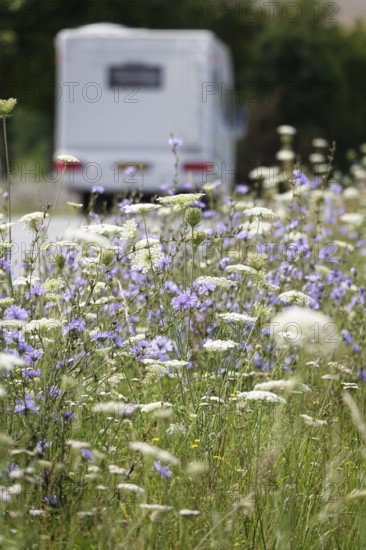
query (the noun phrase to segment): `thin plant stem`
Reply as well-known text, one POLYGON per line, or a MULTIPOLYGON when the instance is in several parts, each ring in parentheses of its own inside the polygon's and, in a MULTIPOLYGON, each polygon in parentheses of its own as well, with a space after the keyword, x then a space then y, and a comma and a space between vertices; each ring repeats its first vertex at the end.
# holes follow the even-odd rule
MULTIPOLYGON (((11 201, 10 178, 10 170, 9 157, 7 137, 6 120, 6 116, 3 116, 3 124, 4 146, 5 153, 6 173, 6 181, 8 196, 8 203, 7 207, 8 211, 8 221, 10 225, 11 223, 11 201)), ((11 242, 11 225, 9 227, 9 232, 8 230, 9 238, 9 242, 11 242)))

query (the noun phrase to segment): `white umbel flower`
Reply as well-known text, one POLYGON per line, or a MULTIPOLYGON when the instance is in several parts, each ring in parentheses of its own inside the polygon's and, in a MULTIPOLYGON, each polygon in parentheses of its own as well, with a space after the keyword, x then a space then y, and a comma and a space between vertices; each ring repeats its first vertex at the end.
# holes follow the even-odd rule
POLYGON ((127 240, 131 239, 135 236, 137 229, 137 224, 134 220, 130 220, 120 226, 109 224, 99 224, 87 225, 82 227, 83 230, 89 232, 99 235, 103 235, 108 237, 115 236, 119 237, 122 240, 127 240))
POLYGON ((334 239, 333 244, 337 246, 337 248, 342 249, 340 250, 345 250, 350 253, 354 251, 355 249, 353 245, 345 241, 339 240, 335 240, 334 239))
POLYGON ((206 350, 213 352, 224 352, 230 349, 237 348, 238 344, 231 340, 216 340, 208 339, 203 346, 206 350))
POLYGON ((75 156, 71 155, 59 155, 55 158, 57 158, 57 160, 65 164, 80 164, 80 162, 75 156))
POLYGON ((84 230, 80 228, 67 228, 65 232, 65 238, 68 239, 68 238, 77 240, 88 245, 92 248, 93 245, 99 249, 102 248, 109 248, 110 244, 109 240, 105 237, 96 233, 89 232, 84 230))
POLYGON ((263 207, 255 207, 248 209, 244 210, 244 215, 251 217, 264 219, 269 220, 274 220, 278 218, 278 215, 271 210, 267 208, 263 207))
POLYGON ((161 250, 160 241, 157 239, 150 238, 148 239, 145 238, 137 242, 131 252, 131 265, 132 269, 140 269, 142 273, 146 273, 152 268, 156 267, 158 263, 162 260, 164 256, 161 250))
POLYGON ((195 281, 195 285, 213 284, 215 287, 227 289, 233 286, 237 286, 237 282, 233 281, 230 280, 224 277, 204 276, 200 276, 202 277, 198 277, 195 281))
POLYGON ((173 507, 168 505, 150 504, 141 504, 138 506, 142 509, 152 512, 165 512, 173 510, 173 507))
POLYGON ((328 141, 322 138, 314 138, 312 142, 312 146, 315 148, 325 148, 329 147, 329 145, 328 141))
POLYGON ((136 409, 136 405, 129 403, 113 401, 109 401, 107 402, 99 403, 93 406, 92 410, 95 412, 106 414, 114 416, 126 416, 132 413, 136 409))
POLYGON ((297 131, 293 126, 289 125, 282 125, 277 128, 277 133, 280 135, 295 135, 297 131))
POLYGON ((8 503, 12 501, 13 497, 13 496, 17 495, 21 493, 22 489, 21 485, 18 483, 14 483, 16 484, 4 486, 0 486, 0 502, 8 503))
POLYGON ((30 233, 38 232, 40 230, 43 223, 46 217, 49 215, 43 212, 34 212, 25 215, 21 217, 19 221, 24 223, 26 228, 26 231, 30 233))
POLYGON ((310 388, 306 385, 298 382, 294 380, 274 380, 270 381, 259 383, 255 385, 254 390, 269 391, 275 391, 277 390, 282 391, 292 391, 296 389, 303 393, 311 392, 310 388))
POLYGON ((294 345, 304 348, 306 352, 328 355, 332 353, 337 347, 341 340, 339 336, 337 327, 331 319, 323 313, 305 308, 295 306, 276 315, 270 322, 270 329, 271 335, 279 345, 294 345))
POLYGON ((8 229, 14 225, 14 223, 13 222, 9 222, 0 225, 0 234, 2 234, 8 231, 8 229))
POLYGON ((226 321, 234 323, 241 323, 245 324, 254 323, 258 320, 254 317, 251 317, 245 314, 241 314, 232 312, 233 313, 226 313, 218 314, 218 318, 219 317, 226 321))
POLYGON ((314 427, 317 426, 327 425, 327 421, 325 420, 315 419, 310 416, 305 414, 301 414, 300 417, 303 418, 304 421, 306 425, 314 427))
POLYGON ((89 442, 87 442, 76 440, 74 440, 70 439, 66 441, 66 444, 70 446, 72 449, 77 450, 88 448, 92 447, 91 446, 89 442))
POLYGON ((119 467, 113 464, 109 464, 111 465, 108 465, 108 470, 110 474, 117 475, 123 475, 127 476, 129 474, 129 470, 124 468, 119 467))
POLYGON ((291 161, 295 158, 295 154, 293 151, 289 150, 281 150, 276 153, 276 159, 283 162, 291 161))
POLYGON ((166 430, 166 434, 170 436, 174 435, 175 434, 182 435, 186 435, 187 431, 187 426, 183 423, 173 423, 169 425, 169 426, 166 430))
POLYGON ((32 332, 47 331, 56 329, 57 330, 61 330, 63 325, 61 321, 57 319, 47 318, 42 318, 40 319, 36 319, 32 320, 26 324, 25 328, 26 332, 32 332))
POLYGON ((189 193, 185 194, 180 194, 162 197, 157 198, 158 202, 165 205, 177 206, 181 208, 185 208, 191 205, 196 201, 203 197, 206 194, 202 193, 189 193))
POLYGON ((11 371, 14 367, 18 366, 22 366, 24 365, 24 361, 20 358, 14 355, 5 353, 4 352, 0 352, 0 370, 9 371, 11 371))
POLYGON ((167 451, 154 446, 152 446, 144 442, 139 442, 135 441, 129 443, 129 446, 132 450, 141 452, 143 455, 150 456, 156 458, 161 461, 170 463, 174 465, 178 465, 180 463, 179 459, 167 451))
POLYGON ((344 190, 342 194, 342 195, 345 200, 357 200, 360 198, 361 194, 360 190, 358 188, 354 187, 349 187, 345 189, 344 190))
POLYGON ((182 509, 179 511, 179 515, 187 517, 190 516, 196 516, 200 515, 200 511, 196 510, 186 509, 182 509))
POLYGON ((128 483, 119 483, 116 487, 117 489, 125 491, 132 492, 138 494, 144 494, 145 492, 146 491, 142 488, 134 484, 128 483))
POLYGON ((364 224, 364 219, 365 219, 363 215, 357 212, 350 212, 344 214, 340 216, 339 221, 348 225, 356 227, 360 226, 364 224))
POLYGON ((148 203, 137 203, 139 204, 125 205, 123 208, 123 212, 127 214, 136 214, 145 213, 161 208, 161 206, 159 205, 148 203))
POLYGON ((8 100, 2 99, 0 101, 0 117, 6 116, 10 114, 10 113, 14 108, 17 102, 17 99, 13 98, 6 99, 8 100))
POLYGON ((286 400, 274 393, 268 391, 260 390, 254 390, 247 392, 241 392, 236 395, 239 400, 254 401, 263 401, 280 404, 286 404, 286 400))
POLYGON ((154 411, 168 408, 172 408, 173 406, 171 403, 158 401, 159 402, 154 402, 146 404, 141 404, 137 406, 139 407, 141 412, 146 413, 154 411))
POLYGON ((312 298, 304 293, 300 291, 295 290, 291 290, 283 293, 278 296, 278 300, 284 303, 294 304, 299 305, 307 305, 311 302, 312 298))
POLYGON ((257 271, 253 268, 249 266, 241 264, 234 264, 236 265, 232 265, 226 266, 226 271, 229 273, 238 273, 248 275, 257 275, 257 271))

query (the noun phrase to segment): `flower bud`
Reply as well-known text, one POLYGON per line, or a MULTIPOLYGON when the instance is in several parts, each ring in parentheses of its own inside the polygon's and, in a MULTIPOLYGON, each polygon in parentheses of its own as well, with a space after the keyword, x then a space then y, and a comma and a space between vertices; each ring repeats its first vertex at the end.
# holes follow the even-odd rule
POLYGON ((13 98, 10 98, 6 100, 0 100, 0 117, 3 117, 9 115, 10 113, 14 108, 17 102, 17 100, 13 98))
POLYGON ((193 245, 198 247, 199 245, 203 243, 206 238, 206 235, 204 231, 196 231, 193 235, 193 245))
POLYGON ((251 267, 257 270, 258 271, 262 269, 266 263, 268 259, 268 255, 263 253, 248 253, 246 263, 251 267))
POLYGON ((65 261, 65 257, 61 254, 56 254, 54 260, 55 260, 55 264, 60 271, 62 271, 65 265, 66 259, 65 261))
POLYGON ((186 218, 187 222, 192 228, 196 226, 201 222, 202 218, 202 212, 200 208, 196 207, 190 207, 189 209, 188 207, 186 214, 186 218))
POLYGON ((103 248, 100 257, 100 259, 103 265, 108 266, 111 264, 114 258, 114 251, 112 250, 104 249, 103 248))

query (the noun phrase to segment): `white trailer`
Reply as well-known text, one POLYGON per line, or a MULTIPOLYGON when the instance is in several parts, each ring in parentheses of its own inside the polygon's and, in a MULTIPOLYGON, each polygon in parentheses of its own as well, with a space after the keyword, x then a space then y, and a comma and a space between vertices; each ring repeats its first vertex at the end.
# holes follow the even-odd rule
POLYGON ((79 166, 68 166, 65 180, 76 190, 86 194, 95 185, 102 185, 108 193, 116 193, 140 189, 149 194, 159 191, 160 186, 174 180, 174 157, 168 143, 172 135, 182 139, 183 145, 177 150, 179 161, 177 190, 183 190, 186 183, 192 182, 195 187, 220 178, 228 189, 234 179, 236 142, 241 135, 234 107, 234 84, 232 64, 229 50, 212 32, 205 30, 159 30, 133 29, 118 25, 101 23, 60 31, 56 37, 56 96, 55 165, 59 171, 63 166, 56 159, 57 155, 73 155, 81 161, 79 166))

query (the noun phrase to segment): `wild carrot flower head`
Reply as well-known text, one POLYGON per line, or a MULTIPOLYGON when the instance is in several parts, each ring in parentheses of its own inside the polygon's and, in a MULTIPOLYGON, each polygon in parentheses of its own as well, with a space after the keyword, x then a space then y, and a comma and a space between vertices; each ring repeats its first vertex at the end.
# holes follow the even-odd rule
POLYGON ((59 155, 57 156, 57 160, 67 165, 68 164, 80 164, 80 162, 75 156, 66 154, 64 155, 59 155))
POLYGON ((164 257, 159 240, 151 238, 144 238, 136 243, 133 248, 130 254, 131 264, 132 269, 142 270, 142 273, 147 273, 151 269, 155 268, 164 257))
POLYGON ((300 347, 311 353, 318 353, 327 355, 333 352, 338 346, 340 339, 337 327, 330 317, 320 312, 302 307, 295 306, 279 313, 272 318, 270 324, 271 335, 279 345, 292 345, 300 347))
POLYGON ((231 340, 213 340, 209 339, 204 343, 203 347, 207 350, 213 352, 224 352, 230 349, 232 349, 238 346, 238 344, 231 340))
POLYGON ((26 227, 27 232, 31 233, 38 232, 41 228, 42 224, 44 221, 47 216, 49 215, 43 212, 34 212, 25 215, 21 217, 19 221, 24 223, 26 227))
POLYGON ((17 102, 17 100, 18 99, 10 98, 6 100, 0 100, 0 115, 1 117, 9 115, 14 108, 17 102))
POLYGON ((202 193, 187 193, 185 194, 180 194, 157 198, 158 202, 165 205, 176 206, 181 208, 185 208, 192 205, 196 201, 203 197, 206 194, 202 193))

